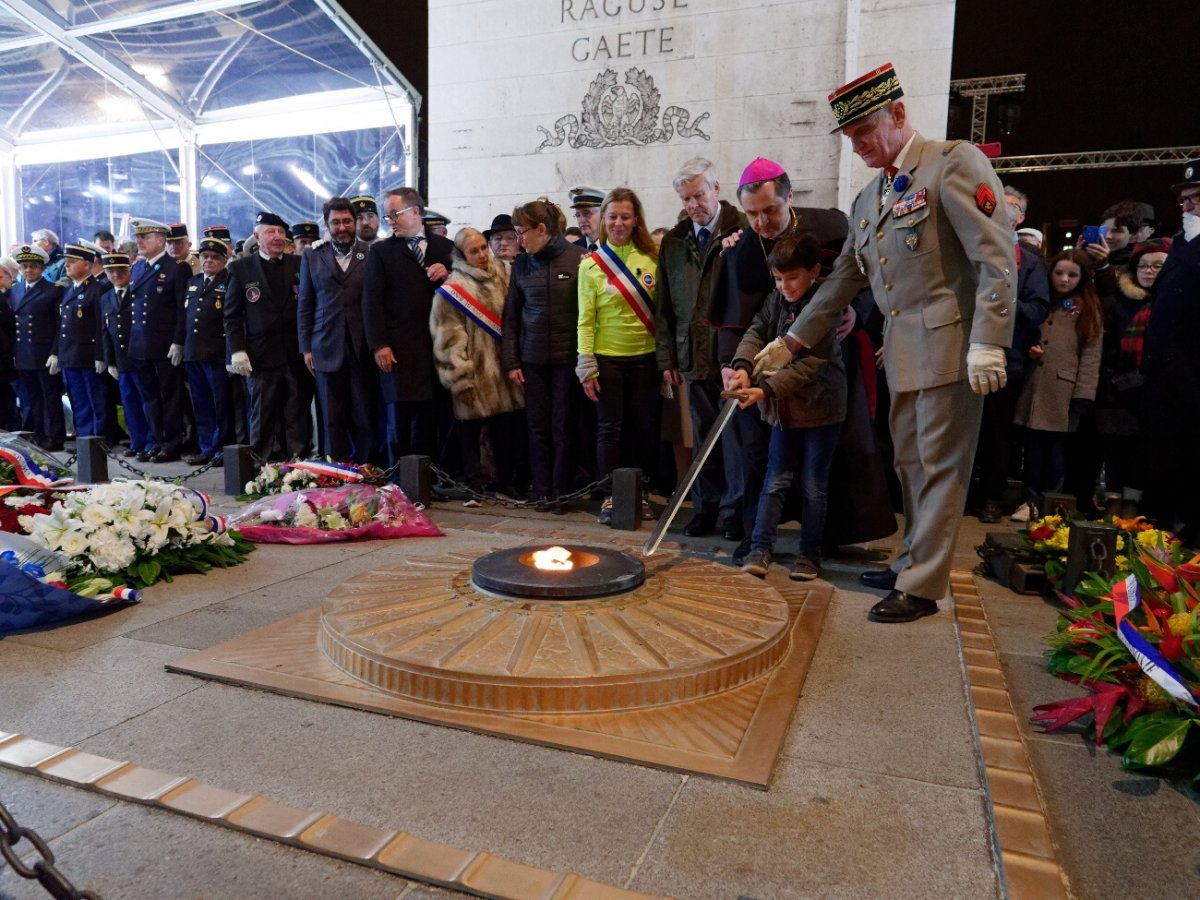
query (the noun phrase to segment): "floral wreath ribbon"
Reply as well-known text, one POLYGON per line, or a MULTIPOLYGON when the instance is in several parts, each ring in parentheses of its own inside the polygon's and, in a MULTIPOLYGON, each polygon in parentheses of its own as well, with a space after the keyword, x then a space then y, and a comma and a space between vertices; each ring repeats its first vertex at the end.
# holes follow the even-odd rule
POLYGON ((1141 592, 1136 577, 1132 574, 1114 586, 1111 597, 1113 601, 1118 637, 1137 661, 1142 671, 1175 700, 1200 709, 1200 701, 1167 659, 1163 656, 1126 617, 1141 605, 1141 592))
POLYGON ((288 463, 281 467, 281 471, 290 470, 300 470, 321 477, 327 477, 349 483, 356 483, 363 480, 362 472, 356 465, 341 463, 336 463, 319 460, 311 460, 307 461, 288 463))
POLYGON ((60 478, 52 471, 42 468, 31 455, 24 451, 15 447, 3 446, 0 450, 0 459, 12 465, 17 479, 21 486, 43 488, 52 488, 72 483, 72 478, 60 478))

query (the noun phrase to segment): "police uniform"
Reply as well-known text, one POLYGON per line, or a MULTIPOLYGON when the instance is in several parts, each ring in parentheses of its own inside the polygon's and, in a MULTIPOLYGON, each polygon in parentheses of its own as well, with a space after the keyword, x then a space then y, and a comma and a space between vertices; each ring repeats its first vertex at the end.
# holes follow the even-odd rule
MULTIPOLYGON (((99 300, 105 292, 106 284, 89 274, 82 282, 67 282, 61 303, 58 332, 56 338, 56 353, 71 404, 76 436, 108 436, 108 389, 103 350, 103 322, 99 300)), ((67 260, 77 260, 92 264, 96 258, 95 252, 79 244, 66 244, 63 254, 67 260)))
MULTIPOLYGON (((16 282, 11 290, 9 298, 16 320, 16 331, 14 355, 22 406, 22 428, 34 434, 37 443, 47 450, 61 450, 66 436, 62 405, 63 379, 56 366, 52 375, 47 366, 56 344, 59 310, 63 293, 62 287, 47 280, 44 276, 31 284, 21 281, 16 282)), ((11 254, 16 262, 37 262, 45 266, 49 256, 40 247, 24 245, 11 254)))
MULTIPOLYGON (((202 465, 221 455, 228 402, 228 374, 225 369, 226 355, 224 317, 228 272, 224 269, 212 277, 202 273, 189 280, 185 306, 184 368, 191 394, 199 452, 199 456, 187 458, 190 465, 202 465)), ((218 238, 203 238, 198 251, 219 254, 222 259, 228 257, 229 247, 218 238)))
MULTIPOLYGON (((969 143, 928 141, 915 133, 894 161, 898 167, 890 174, 880 171, 853 202, 850 233, 831 274, 789 331, 791 336, 812 347, 835 325, 844 309, 863 287, 870 287, 884 318, 884 361, 892 402, 889 418, 906 519, 903 554, 891 565, 895 589, 871 611, 872 621, 904 621, 937 612, 936 601, 945 596, 977 439, 983 400, 969 387, 967 358, 970 344, 997 348, 1002 373, 1004 348, 1011 343, 1015 313, 1015 257, 1007 216, 994 214, 1002 191, 1000 180, 983 154, 969 143)), ((839 129, 858 121, 904 95, 890 63, 836 91, 830 97, 839 129)), ((865 583, 886 587, 889 573, 865 573, 865 583)))
MULTIPOLYGON (((577 185, 568 190, 571 208, 576 210, 581 209, 598 209, 602 206, 605 195, 604 190, 585 185, 577 185)), ((584 235, 581 243, 588 252, 594 252, 599 249, 599 244, 584 235)), ((597 225, 597 236, 600 230, 597 225)))
MULTIPOLYGON (((125 455, 149 459, 154 449, 154 438, 145 415, 146 402, 142 396, 134 372, 134 364, 127 354, 133 318, 133 300, 129 285, 118 287, 111 284, 100 299, 103 357, 110 376, 116 371, 119 396, 124 412, 125 426, 129 436, 129 448, 125 455)), ((130 260, 127 254, 117 252, 103 255, 103 262, 107 269, 130 268, 130 260)))
MULTIPOLYGON (((134 375, 145 404, 145 413, 154 437, 157 462, 177 460, 184 435, 182 370, 170 360, 172 348, 177 347, 181 359, 184 331, 184 300, 190 273, 188 266, 171 258, 164 252, 152 260, 138 259, 131 268, 132 318, 128 354, 134 365, 134 375)), ((145 219, 133 221, 136 234, 169 233, 169 226, 145 219)))
MULTIPOLYGON (((230 356, 241 352, 248 356, 252 368, 246 382, 250 399, 250 443, 256 454, 265 459, 273 454, 277 435, 282 431, 287 457, 303 457, 311 447, 311 407, 313 395, 313 380, 303 361, 297 335, 297 304, 301 258, 287 254, 269 261, 258 250, 251 255, 234 260, 230 265, 224 313, 227 348, 230 356)), ((285 226, 281 218, 271 213, 260 212, 255 224, 285 226)))

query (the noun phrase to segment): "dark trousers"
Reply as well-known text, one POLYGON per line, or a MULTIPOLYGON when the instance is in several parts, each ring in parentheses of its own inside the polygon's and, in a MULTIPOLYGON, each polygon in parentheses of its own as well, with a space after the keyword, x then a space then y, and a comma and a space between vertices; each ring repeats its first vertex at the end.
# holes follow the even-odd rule
POLYGON ((491 486, 497 489, 517 487, 514 480, 517 445, 524 430, 520 426, 520 412, 509 412, 478 419, 460 420, 458 424, 464 480, 473 486, 482 486, 484 476, 481 459, 485 433, 488 445, 491 449, 494 470, 491 479, 491 486))
POLYGON ((1024 491, 1027 497, 1032 499, 1047 491, 1053 492, 1061 490, 1064 476, 1067 441, 1067 433, 1045 431, 1034 429, 1026 429, 1024 438, 1025 460, 1024 491))
POLYGON ((17 395, 14 380, 0 376, 0 430, 11 431, 20 430, 20 418, 17 403, 17 395))
MULTIPOLYGON (((741 517, 741 495, 730 487, 738 482, 738 474, 729 470, 740 468, 740 460, 723 452, 723 441, 718 441, 698 475, 691 491, 691 497, 695 513, 715 514, 719 513, 723 519, 741 517)), ((688 381, 688 397, 693 437, 692 458, 695 459, 721 411, 724 401, 720 396, 721 387, 706 381, 688 381)))
POLYGON ((64 368, 62 374, 71 403, 76 437, 95 436, 106 437, 108 428, 107 412, 108 408, 107 375, 99 375, 93 369, 73 368, 64 368))
POLYGON ((149 452, 153 449, 154 437, 145 414, 145 402, 140 391, 137 380, 131 371, 119 372, 118 387, 131 449, 142 452, 149 452))
POLYGON ((348 351, 343 367, 333 372, 316 371, 316 388, 318 404, 323 420, 325 453, 337 461, 368 462, 376 444, 376 403, 373 390, 376 380, 372 371, 376 367, 372 358, 365 361, 356 359, 348 351))
POLYGON ((985 395, 974 468, 979 482, 973 500, 978 505, 1001 500, 1006 490, 1009 475, 1010 457, 1014 429, 1013 420, 1016 402, 1021 390, 1021 379, 1009 380, 1003 388, 985 395))
POLYGON ((830 471, 841 428, 840 423, 831 425, 793 429, 772 428, 769 443, 767 472, 759 501, 752 537, 752 549, 772 550, 785 504, 796 475, 800 474, 802 491, 800 553, 818 562, 821 556, 828 504, 830 471))
POLYGON ((577 403, 579 385, 572 364, 550 365, 524 363, 521 367, 524 377, 533 496, 553 499, 570 492, 574 468, 570 451, 573 408, 577 403))
POLYGON ((436 426, 435 408, 432 399, 424 401, 396 401, 388 404, 389 465, 394 465, 403 456, 416 454, 433 457, 435 444, 436 426))
POLYGON ((184 364, 190 391, 195 423, 196 437, 200 454, 207 456, 220 454, 226 441, 225 428, 228 400, 228 376, 223 363, 198 361, 188 361, 184 364))
POLYGON ((312 378, 302 361, 292 361, 277 367, 256 369, 246 378, 250 404, 250 442, 253 452, 265 460, 274 454, 277 440, 282 432, 284 454, 290 458, 304 458, 310 451, 311 427, 312 378))
POLYGON ((766 472, 771 428, 762 421, 757 407, 737 410, 722 435, 722 451, 734 464, 725 471, 728 480, 727 489, 740 499, 743 525, 746 533, 751 534, 754 528, 759 499, 766 472))
POLYGON ((650 472, 655 462, 658 438, 657 423, 657 409, 660 378, 654 353, 631 357, 597 356, 600 392, 597 408, 597 477, 605 477, 622 464, 621 451, 623 436, 629 440, 630 455, 628 463, 646 473, 650 472))
POLYGON ((60 448, 66 439, 65 419, 62 407, 63 381, 61 373, 51 376, 46 369, 33 370, 22 370, 18 372, 21 389, 27 402, 22 418, 22 429, 34 434, 37 442, 60 448))
POLYGON ((1200 426, 1192 409, 1194 402, 1180 408, 1167 397, 1157 399, 1147 410, 1141 433, 1142 448, 1153 448, 1153 463, 1147 461, 1144 473, 1145 492, 1140 511, 1153 518, 1161 528, 1175 530, 1186 546, 1195 546, 1200 537, 1200 482, 1192 474, 1195 464, 1196 447, 1200 445, 1200 426))
POLYGON ((157 451, 167 453, 178 452, 183 439, 182 388, 182 370, 164 358, 151 360, 132 360, 134 378, 145 405, 144 410, 157 451))

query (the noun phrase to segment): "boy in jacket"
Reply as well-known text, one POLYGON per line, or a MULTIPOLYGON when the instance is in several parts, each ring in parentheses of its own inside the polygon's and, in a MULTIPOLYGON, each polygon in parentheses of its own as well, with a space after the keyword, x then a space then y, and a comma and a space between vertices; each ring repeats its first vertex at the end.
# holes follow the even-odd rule
POLYGON ((812 348, 802 350, 782 369, 756 371, 755 356, 764 346, 786 333, 815 292, 820 270, 820 245, 812 235, 798 234, 781 239, 771 250, 767 260, 776 286, 745 333, 725 374, 730 388, 743 392, 742 409, 760 403, 760 414, 771 429, 766 477, 757 510, 750 549, 741 570, 762 577, 770 567, 777 530, 791 485, 799 474, 802 488, 801 533, 799 551, 789 575, 794 580, 812 580, 819 576, 830 470, 847 404, 847 384, 843 361, 833 329, 812 348))

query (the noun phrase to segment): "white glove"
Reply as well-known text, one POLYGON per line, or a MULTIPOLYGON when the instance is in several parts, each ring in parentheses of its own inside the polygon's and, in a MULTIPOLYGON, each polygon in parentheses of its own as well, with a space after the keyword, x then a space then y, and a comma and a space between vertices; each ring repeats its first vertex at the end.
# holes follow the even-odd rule
POLYGON ((94 368, 97 375, 101 375, 105 374, 107 368, 105 363, 101 360, 94 361, 94 368))
POLYGON ((232 354, 230 364, 227 368, 230 373, 238 375, 247 376, 253 371, 247 352, 239 351, 232 354))
POLYGON ((114 365, 107 366, 107 371, 110 377, 114 379, 119 381, 119 372, 118 368, 114 365))
POLYGON ((997 391, 1007 383, 1005 348, 999 346, 972 342, 969 347, 967 358, 968 379, 973 392, 982 395, 997 391))
POLYGON ((769 377, 788 365, 793 360, 793 354, 788 348, 782 337, 778 337, 766 345, 755 355, 752 381, 756 381, 763 377, 769 377))
POLYGON ((595 356, 591 354, 579 354, 575 371, 581 385, 594 378, 598 377, 598 365, 595 356))
POLYGON ((49 356, 45 365, 48 370, 50 375, 57 375, 60 371, 59 361, 56 355, 49 356))
POLYGON ((170 345, 168 352, 168 359, 172 366, 178 366, 181 364, 183 357, 183 346, 178 344, 173 344, 170 345))

